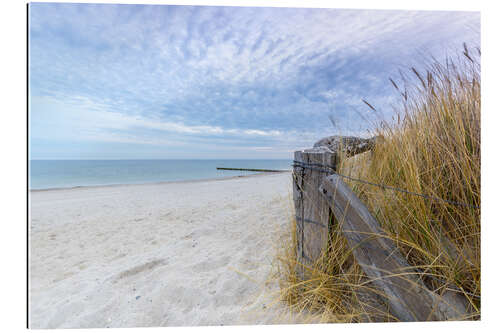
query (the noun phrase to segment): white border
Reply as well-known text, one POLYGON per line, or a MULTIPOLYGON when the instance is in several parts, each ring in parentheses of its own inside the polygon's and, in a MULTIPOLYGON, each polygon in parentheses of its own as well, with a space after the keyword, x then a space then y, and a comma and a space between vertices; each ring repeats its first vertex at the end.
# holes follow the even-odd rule
MULTIPOLYGON (((482 85, 483 89, 482 136, 482 240, 482 322, 385 324, 357 324, 257 326, 205 327, 175 328, 152 328, 147 331, 192 332, 228 331, 250 332, 256 329, 270 332, 277 329, 295 332, 310 330, 317 332, 330 332, 334 330, 364 331, 368 330, 376 332, 397 331, 446 330, 451 332, 493 328, 496 321, 496 303, 499 289, 495 284, 499 272, 496 262, 498 250, 498 219, 495 212, 498 183, 496 171, 496 157, 499 151, 497 144, 500 108, 497 100, 500 74, 499 69, 498 35, 500 18, 493 2, 479 1, 424 0, 408 2, 398 1, 349 1, 341 0, 333 1, 299 0, 249 1, 239 0, 223 1, 219 0, 191 1, 118 1, 108 0, 103 3, 130 3, 161 4, 254 6, 340 8, 380 9, 481 11, 482 37, 482 85)), ((23 331, 26 324, 26 92, 26 8, 23 1, 3 1, 1 13, 2 71, 1 87, 2 105, 1 151, 2 157, 1 169, 2 183, 1 211, 2 237, 0 242, 2 258, 1 265, 2 274, 0 297, 0 325, 10 331, 23 331)), ((100 329, 81 329, 76 332, 105 332, 100 329)), ((121 329, 135 332, 144 329, 121 329)), ((100 2, 80 0, 75 2, 100 2)))

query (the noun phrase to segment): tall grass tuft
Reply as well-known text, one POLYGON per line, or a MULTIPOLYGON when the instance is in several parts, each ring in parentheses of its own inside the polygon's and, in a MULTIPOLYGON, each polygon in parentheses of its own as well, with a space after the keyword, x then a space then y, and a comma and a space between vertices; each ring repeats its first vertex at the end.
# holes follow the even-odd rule
MULTIPOLYGON (((465 204, 458 205, 384 189, 353 181, 347 182, 368 208, 411 265, 424 276, 423 280, 427 287, 440 294, 446 290, 452 290, 461 294, 468 300, 470 319, 479 319, 481 304, 480 271, 480 182, 480 110, 481 104, 480 49, 471 50, 464 44, 463 53, 440 63, 433 58, 422 72, 413 67, 398 80, 389 80, 401 97, 393 122, 381 121, 373 133, 382 137, 372 151, 352 158, 342 158, 338 168, 339 172, 366 180, 465 204)), ((363 296, 369 283, 353 258, 341 233, 333 231, 328 249, 314 267, 309 267, 309 279, 301 282, 296 275, 296 240, 291 237, 288 248, 279 255, 281 266, 281 295, 295 312, 307 312, 315 322, 387 321, 394 320, 383 307, 370 305, 363 296)), ((374 107, 368 104, 376 112, 374 107)))

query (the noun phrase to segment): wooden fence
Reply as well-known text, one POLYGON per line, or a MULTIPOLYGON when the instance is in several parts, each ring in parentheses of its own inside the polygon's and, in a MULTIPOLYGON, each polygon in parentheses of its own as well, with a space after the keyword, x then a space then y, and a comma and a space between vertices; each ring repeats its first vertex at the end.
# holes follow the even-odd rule
POLYGON ((438 294, 428 289, 421 280, 419 274, 409 265, 392 240, 387 237, 380 225, 358 198, 334 171, 338 161, 335 153, 319 147, 295 152, 293 195, 296 217, 297 257, 300 264, 297 272, 302 279, 307 279, 306 269, 315 263, 328 246, 329 234, 333 229, 334 223, 340 223, 342 233, 353 252, 354 258, 379 294, 384 295, 384 302, 391 314, 400 321, 459 320, 469 318, 467 301, 462 295, 449 291, 442 294, 438 294), (333 170, 329 174, 326 169, 333 170))

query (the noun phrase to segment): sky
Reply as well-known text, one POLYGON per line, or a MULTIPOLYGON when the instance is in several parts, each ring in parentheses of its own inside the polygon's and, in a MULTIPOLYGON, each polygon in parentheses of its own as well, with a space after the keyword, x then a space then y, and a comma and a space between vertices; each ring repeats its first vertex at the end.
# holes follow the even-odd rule
POLYGON ((323 137, 335 134, 369 136, 375 115, 361 100, 369 101, 378 111, 377 118, 391 119, 398 97, 388 78, 398 79, 398 70, 421 66, 430 54, 438 59, 458 53, 464 42, 471 46, 480 46, 480 13, 474 12, 362 10, 330 9, 146 5, 30 3, 29 14, 29 159, 189 159, 292 158, 293 151, 309 147, 323 137))

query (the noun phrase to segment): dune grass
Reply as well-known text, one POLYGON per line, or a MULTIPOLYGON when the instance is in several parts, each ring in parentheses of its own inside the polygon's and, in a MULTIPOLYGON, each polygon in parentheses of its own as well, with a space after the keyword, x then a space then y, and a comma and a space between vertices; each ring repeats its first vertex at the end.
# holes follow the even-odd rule
MULTIPOLYGON (((465 45, 462 53, 441 63, 432 58, 423 72, 412 67, 397 80, 390 81, 402 99, 392 122, 380 121, 373 134, 381 136, 373 150, 352 158, 342 158, 338 166, 339 172, 367 180, 465 204, 457 205, 384 189, 352 181, 347 182, 368 208, 414 269, 421 273, 426 286, 437 293, 452 289, 466 297, 471 315, 467 319, 479 319, 481 306, 480 266, 480 208, 480 132, 480 49, 471 50, 465 45)), ((307 267, 308 279, 302 282, 297 276, 295 221, 291 221, 289 241, 278 255, 282 299, 286 301, 293 312, 307 313, 311 322, 354 322, 395 320, 384 305, 372 304, 365 296, 371 284, 355 261, 340 230, 332 230, 327 250, 314 266, 307 267)), ((368 107, 376 114, 377 109, 367 102, 368 107)))

